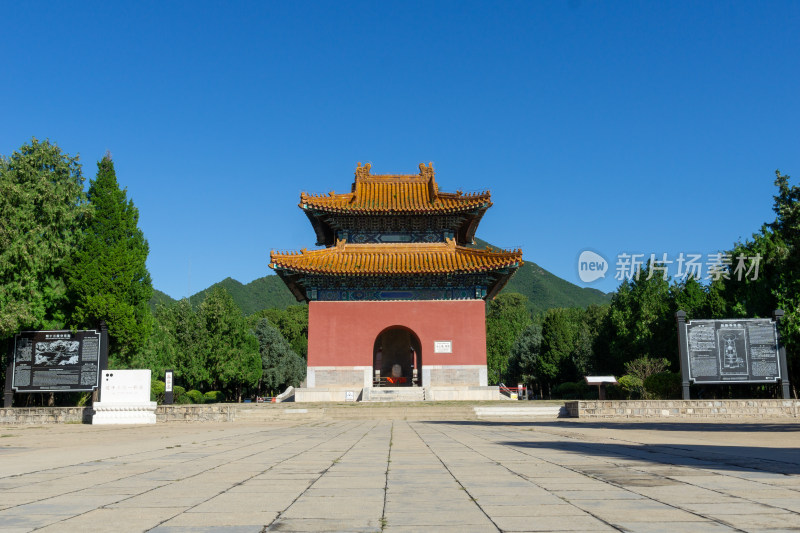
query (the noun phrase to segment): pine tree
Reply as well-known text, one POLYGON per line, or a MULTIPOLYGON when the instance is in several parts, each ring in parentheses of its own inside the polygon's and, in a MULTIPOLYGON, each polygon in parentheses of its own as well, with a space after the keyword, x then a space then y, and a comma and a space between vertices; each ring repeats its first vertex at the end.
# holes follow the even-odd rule
POLYGON ((263 370, 262 383, 265 389, 272 394, 279 393, 289 386, 298 386, 305 376, 306 372, 306 364, 302 357, 295 353, 280 331, 265 318, 259 321, 255 330, 255 335, 258 340, 259 348, 263 370))
POLYGON ((127 366, 132 356, 142 348, 151 329, 152 319, 148 303, 152 293, 151 279, 145 263, 149 252, 148 244, 138 226, 138 210, 127 196, 126 190, 120 189, 110 154, 106 154, 98 164, 97 178, 89 183, 88 197, 92 210, 77 256, 69 269, 68 283, 73 309, 71 321, 75 327, 95 328, 102 319, 107 322, 109 330, 109 350, 113 366, 127 366))

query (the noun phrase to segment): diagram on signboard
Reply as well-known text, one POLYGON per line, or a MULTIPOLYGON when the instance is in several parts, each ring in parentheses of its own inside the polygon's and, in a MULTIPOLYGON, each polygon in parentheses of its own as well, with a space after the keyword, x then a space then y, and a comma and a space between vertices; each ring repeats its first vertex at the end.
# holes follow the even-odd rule
POLYGON ((717 331, 720 363, 720 370, 722 375, 737 374, 748 375, 747 349, 746 346, 745 331, 743 328, 735 327, 722 327, 717 331))

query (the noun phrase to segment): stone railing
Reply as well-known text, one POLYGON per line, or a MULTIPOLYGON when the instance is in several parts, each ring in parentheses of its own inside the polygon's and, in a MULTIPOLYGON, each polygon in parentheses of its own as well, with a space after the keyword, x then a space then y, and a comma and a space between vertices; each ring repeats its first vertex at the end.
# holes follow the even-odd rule
POLYGON ((571 417, 582 418, 797 418, 800 413, 800 400, 787 400, 771 399, 769 400, 625 400, 603 401, 566 401, 565 406, 571 417))

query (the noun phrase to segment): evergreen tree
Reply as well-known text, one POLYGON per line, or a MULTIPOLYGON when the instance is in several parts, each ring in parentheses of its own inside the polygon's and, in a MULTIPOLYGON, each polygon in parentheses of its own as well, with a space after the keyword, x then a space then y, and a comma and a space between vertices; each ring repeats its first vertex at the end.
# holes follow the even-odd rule
POLYGON ((506 293, 498 296, 489 302, 486 320, 486 332, 488 379, 489 384, 497 384, 506 373, 508 368, 508 360, 511 354, 511 350, 518 337, 528 326, 531 322, 531 317, 527 307, 528 299, 523 295, 516 293, 506 293))
POLYGON ((77 327, 96 327, 102 319, 108 324, 110 357, 115 365, 128 366, 132 357, 143 347, 151 328, 151 318, 148 302, 152 294, 151 278, 145 264, 149 248, 142 232, 138 227, 138 209, 119 187, 110 155, 106 154, 98 164, 97 177, 90 183, 88 198, 93 208, 78 252, 69 270, 69 291, 74 309, 70 321, 77 327))
POLYGON ((217 390, 224 387, 229 388, 240 402, 244 389, 256 385, 261 375, 261 365, 256 338, 251 334, 245 318, 231 296, 222 287, 214 287, 201 305, 199 313, 200 323, 205 329, 205 336, 204 348, 207 355, 207 367, 210 372, 212 386, 217 390))
MULTIPOLYGON (((537 318, 519 336, 513 346, 509 360, 507 374, 506 378, 508 383, 522 382, 528 384, 532 384, 535 382, 541 384, 540 378, 537 374, 539 359, 541 355, 542 329, 541 321, 537 318)), ((541 396, 541 385, 538 392, 541 396)))
POLYGON ((259 321, 255 329, 255 334, 258 341, 263 371, 262 380, 262 386, 273 395, 290 386, 297 386, 305 378, 306 364, 302 357, 295 353, 289 344, 277 328, 271 324, 269 320, 265 318, 259 321))
POLYGON ((308 336, 308 305, 292 305, 284 309, 273 308, 262 310, 249 317, 254 328, 262 318, 268 319, 272 325, 276 327, 290 345, 293 351, 305 359, 307 358, 308 336))
POLYGON ((184 298, 156 315, 156 322, 160 327, 165 326, 169 334, 174 352, 175 367, 176 377, 180 378, 187 387, 198 389, 209 386, 212 381, 212 373, 210 369, 206 347, 206 326, 192 306, 189 299, 184 298))
POLYGON ((715 284, 720 297, 727 303, 725 312, 731 316, 756 317, 771 317, 774 309, 782 309, 785 313, 781 326, 781 335, 786 348, 791 383, 797 397, 796 381, 800 378, 800 187, 789 185, 789 177, 776 171, 775 185, 778 189, 773 207, 776 217, 772 223, 763 225, 759 233, 753 234, 752 239, 736 243, 730 253, 734 270, 729 277, 715 284), (754 270, 743 276, 735 272, 739 257, 750 258, 761 257, 757 277, 754 270))
POLYGON ((70 157, 48 141, 40 142, 35 138, 8 157, 0 157, 0 340, 22 329, 47 329, 64 327, 65 323, 67 298, 64 267, 73 255, 79 241, 81 224, 88 209, 83 191, 83 179, 78 157, 70 157))

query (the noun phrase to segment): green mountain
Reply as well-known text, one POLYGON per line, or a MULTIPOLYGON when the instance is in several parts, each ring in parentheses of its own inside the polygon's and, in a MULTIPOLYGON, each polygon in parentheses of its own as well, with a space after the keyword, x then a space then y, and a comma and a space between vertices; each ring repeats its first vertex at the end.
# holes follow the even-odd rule
POLYGON ((149 302, 150 308, 154 313, 158 305, 168 305, 174 303, 175 301, 174 299, 165 293, 154 288, 153 294, 149 302))
POLYGON ((284 309, 290 305, 298 303, 281 279, 276 275, 269 275, 257 279, 245 285, 229 277, 222 281, 215 284, 210 287, 191 296, 189 301, 195 308, 205 299, 206 295, 213 287, 220 286, 227 290, 245 314, 249 315, 263 309, 272 308, 284 309))
POLYGON ((533 262, 525 261, 501 292, 515 292, 523 294, 529 298, 529 307, 532 312, 539 312, 556 307, 580 307, 584 308, 592 304, 606 304, 610 302, 612 296, 596 289, 580 287, 554 275, 533 262))
MULTIPOLYGON (((518 292, 528 297, 531 312, 540 312, 552 307, 585 307, 591 304, 602 304, 610 302, 611 296, 595 289, 580 287, 558 277, 530 261, 525 261, 501 292, 518 292)), ((273 308, 283 309, 298 302, 277 275, 269 275, 258 279, 247 284, 243 284, 229 277, 190 297, 190 301, 193 306, 198 307, 212 287, 221 286, 227 290, 246 315, 252 314, 262 309, 273 308)), ((154 295, 150 302, 152 308, 161 303, 169 303, 175 301, 162 291, 154 290, 154 295)), ((477 238, 475 248, 494 247, 477 238)))
MULTIPOLYGON (((553 307, 586 307, 592 304, 602 305, 610 302, 612 294, 608 294, 596 289, 580 287, 554 275, 531 261, 524 260, 524 262, 500 293, 516 292, 527 296, 529 300, 529 307, 533 313, 541 312, 553 307)), ((485 241, 476 238, 474 247, 483 249, 487 247, 496 248, 485 241)))

